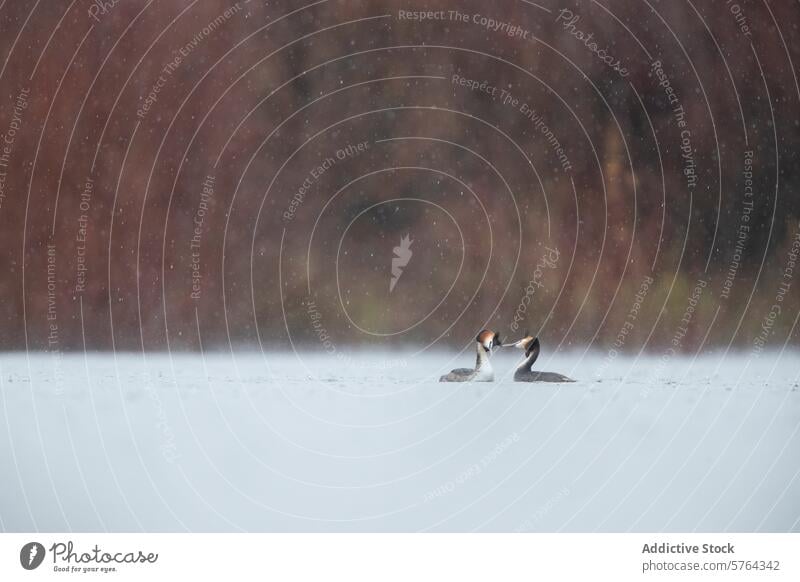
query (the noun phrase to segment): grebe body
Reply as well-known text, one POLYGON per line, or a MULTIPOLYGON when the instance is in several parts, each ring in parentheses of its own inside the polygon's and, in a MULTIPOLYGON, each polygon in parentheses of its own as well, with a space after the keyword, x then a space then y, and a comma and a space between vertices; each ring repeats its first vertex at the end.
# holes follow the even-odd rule
POLYGON ((515 347, 525 351, 525 359, 516 369, 514 375, 514 381, 519 382, 573 382, 575 381, 559 373, 535 371, 531 370, 532 365, 538 358, 540 351, 540 343, 538 338, 527 335, 513 344, 507 344, 507 347, 515 347))
POLYGON ((476 338, 476 364, 474 369, 462 368, 454 369, 449 373, 440 377, 440 382, 468 382, 472 381, 481 382, 490 382, 494 380, 494 375, 490 359, 492 349, 503 346, 498 334, 490 330, 483 329, 476 338))

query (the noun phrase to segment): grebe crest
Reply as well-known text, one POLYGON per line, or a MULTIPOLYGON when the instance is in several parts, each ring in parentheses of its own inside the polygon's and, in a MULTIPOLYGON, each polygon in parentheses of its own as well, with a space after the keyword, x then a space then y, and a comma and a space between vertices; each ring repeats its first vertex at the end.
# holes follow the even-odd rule
POLYGON ((507 347, 513 347, 524 350, 526 357, 530 356, 534 351, 538 352, 540 349, 540 343, 538 338, 535 338, 526 332, 525 336, 519 340, 510 344, 507 344, 507 347))
POLYGON ((490 352, 493 347, 500 347, 503 345, 499 335, 492 330, 484 329, 477 335, 476 340, 484 349, 486 352, 490 352))

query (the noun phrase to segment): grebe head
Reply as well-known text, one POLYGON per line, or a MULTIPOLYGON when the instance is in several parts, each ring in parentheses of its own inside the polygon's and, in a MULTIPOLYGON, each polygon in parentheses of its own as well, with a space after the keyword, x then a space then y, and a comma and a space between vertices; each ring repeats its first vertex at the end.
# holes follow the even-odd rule
POLYGON ((500 338, 499 334, 491 330, 484 329, 477 335, 476 340, 484 349, 486 352, 490 352, 492 348, 500 347, 503 345, 500 338))
POLYGON ((510 344, 506 344, 507 347, 514 347, 525 351, 526 356, 538 348, 540 344, 538 338, 535 338, 526 332, 524 337, 510 344))

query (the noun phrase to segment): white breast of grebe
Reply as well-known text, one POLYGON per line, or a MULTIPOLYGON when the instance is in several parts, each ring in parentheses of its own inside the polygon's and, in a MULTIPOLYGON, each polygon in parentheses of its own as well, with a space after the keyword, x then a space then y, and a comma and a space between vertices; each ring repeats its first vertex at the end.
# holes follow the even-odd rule
POLYGON ((479 381, 492 381, 494 377, 492 368, 491 363, 488 357, 487 357, 482 360, 480 367, 476 370, 474 380, 479 381))

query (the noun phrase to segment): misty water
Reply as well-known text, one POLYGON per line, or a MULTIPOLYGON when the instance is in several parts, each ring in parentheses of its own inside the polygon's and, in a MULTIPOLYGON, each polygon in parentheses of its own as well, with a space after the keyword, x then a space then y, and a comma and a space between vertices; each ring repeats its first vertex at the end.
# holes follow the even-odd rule
POLYGON ((0 405, 7 430, 0 431, 0 466, 11 468, 3 477, 0 525, 4 530, 149 531, 777 531, 798 530, 800 490, 796 461, 800 452, 799 354, 787 352, 752 354, 735 352, 665 358, 651 355, 608 357, 602 353, 569 352, 540 358, 535 368, 564 373, 578 380, 571 384, 514 383, 511 373, 519 355, 503 350, 494 357, 494 383, 439 384, 438 375, 475 361, 470 348, 463 352, 297 352, 186 354, 1 355, 0 360, 0 405))

